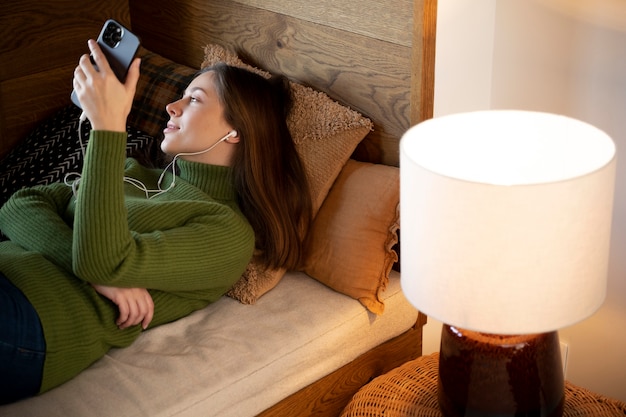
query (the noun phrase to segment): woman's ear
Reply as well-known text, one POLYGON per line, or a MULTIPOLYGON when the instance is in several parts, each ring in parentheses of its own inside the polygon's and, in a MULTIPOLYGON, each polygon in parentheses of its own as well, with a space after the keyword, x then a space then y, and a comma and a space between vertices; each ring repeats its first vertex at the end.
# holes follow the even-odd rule
POLYGON ((238 132, 236 130, 232 130, 227 136, 225 139, 226 142, 231 143, 239 143, 239 141, 240 141, 238 132))

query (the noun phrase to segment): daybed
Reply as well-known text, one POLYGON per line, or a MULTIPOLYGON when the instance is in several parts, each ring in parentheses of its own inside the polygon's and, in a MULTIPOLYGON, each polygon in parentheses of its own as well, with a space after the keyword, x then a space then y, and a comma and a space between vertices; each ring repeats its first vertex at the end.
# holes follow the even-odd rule
POLYGON ((352 1, 164 0, 43 0, 24 0, 3 5, 0 21, 0 186, 3 203, 16 188, 59 180, 81 166, 80 136, 85 141, 89 128, 77 132, 79 111, 70 104, 71 76, 79 56, 86 52, 86 38, 95 37, 106 18, 115 18, 141 37, 142 76, 129 122, 128 154, 158 165, 158 139, 166 117, 163 106, 177 96, 198 68, 220 60, 267 73, 282 73, 290 78, 296 103, 288 122, 307 169, 316 208, 316 219, 307 239, 307 257, 298 271, 260 271, 253 261, 236 286, 218 302, 181 320, 144 332, 132 347, 112 351, 70 382, 37 397, 0 408, 0 416, 253 416, 338 415, 354 393, 369 380, 421 354, 422 327, 426 319, 405 300, 400 287, 398 266, 398 139, 409 126, 432 116, 435 15, 436 0, 352 1))

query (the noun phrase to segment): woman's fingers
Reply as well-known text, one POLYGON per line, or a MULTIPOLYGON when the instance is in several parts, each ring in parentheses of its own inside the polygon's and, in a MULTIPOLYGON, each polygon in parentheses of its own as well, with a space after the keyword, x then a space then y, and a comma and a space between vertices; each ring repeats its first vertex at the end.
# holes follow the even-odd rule
POLYGON ((92 39, 88 39, 88 46, 90 50, 91 54, 90 63, 93 59, 93 65, 97 66, 93 69, 99 72, 106 73, 110 72, 111 68, 105 56, 97 42, 92 39))
POLYGON ((124 329, 141 323, 143 328, 146 329, 152 320, 154 313, 154 302, 148 290, 143 288, 126 288, 114 287, 96 284, 91 285, 98 293, 112 301, 118 308, 118 317, 116 320, 116 324, 119 328, 124 329))
POLYGON ((131 307, 132 303, 129 299, 124 299, 117 303, 119 312, 118 318, 116 322, 118 327, 123 328, 129 327, 128 321, 131 316, 131 307))
POLYGON ((116 324, 122 329, 128 328, 141 323, 143 328, 146 329, 153 318, 154 310, 154 306, 152 298, 146 289, 128 289, 127 291, 135 292, 132 297, 128 297, 118 304, 119 314, 116 324))
POLYGON ((146 330, 153 318, 154 312, 154 303, 152 298, 148 292, 146 290, 147 299, 146 297, 145 304, 145 308, 146 308, 144 316, 142 322, 142 328, 146 330))
POLYGON ((134 96, 136 89, 137 84, 140 76, 140 62, 141 62, 140 58, 135 58, 131 64, 128 70, 126 78, 125 85, 129 92, 134 96))

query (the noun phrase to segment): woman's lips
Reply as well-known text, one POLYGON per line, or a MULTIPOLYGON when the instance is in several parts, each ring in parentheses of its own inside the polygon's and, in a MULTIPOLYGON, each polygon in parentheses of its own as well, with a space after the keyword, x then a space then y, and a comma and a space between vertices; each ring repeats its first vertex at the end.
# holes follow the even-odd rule
POLYGON ((168 122, 165 129, 163 131, 164 135, 166 133, 170 133, 179 130, 179 127, 175 124, 171 122, 168 122))

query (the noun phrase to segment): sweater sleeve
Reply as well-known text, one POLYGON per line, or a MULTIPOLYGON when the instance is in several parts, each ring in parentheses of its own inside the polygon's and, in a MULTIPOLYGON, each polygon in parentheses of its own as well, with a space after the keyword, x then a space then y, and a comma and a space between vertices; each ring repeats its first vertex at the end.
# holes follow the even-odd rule
POLYGON ((136 230, 130 230, 124 196, 125 134, 109 132, 92 132, 86 155, 75 211, 73 258, 74 273, 80 278, 88 282, 121 287, 140 287, 177 293, 192 297, 212 297, 217 293, 224 293, 240 276, 251 256, 254 244, 254 236, 248 223, 240 214, 226 205, 217 202, 173 201, 155 207, 145 222, 162 225, 157 228, 146 227, 136 230))
POLYGON ((28 251, 39 252, 52 262, 69 271, 72 267, 72 232, 71 228, 63 217, 72 196, 71 188, 61 183, 23 189, 15 193, 0 209, 0 230, 12 241, 28 251))

